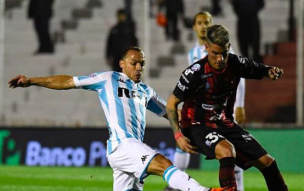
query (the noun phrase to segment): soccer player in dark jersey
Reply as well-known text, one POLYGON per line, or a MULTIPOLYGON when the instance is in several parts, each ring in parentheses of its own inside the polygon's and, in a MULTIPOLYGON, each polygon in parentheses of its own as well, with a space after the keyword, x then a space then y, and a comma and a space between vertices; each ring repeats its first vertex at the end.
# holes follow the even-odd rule
POLYGON ((229 39, 229 32, 223 25, 212 25, 207 30, 207 41, 206 48, 208 55, 187 68, 183 72, 172 94, 168 100, 166 108, 168 117, 173 130, 176 141, 182 150, 191 153, 202 153, 209 159, 218 159, 220 164, 219 180, 222 187, 227 186, 232 186, 236 187, 234 168, 236 164, 245 170, 253 166, 260 170, 266 181, 269 191, 289 191, 279 170, 276 162, 258 142, 254 137, 235 123, 233 116, 233 109, 235 101, 237 86, 241 78, 254 79, 260 79, 264 77, 268 77, 272 80, 277 80, 282 76, 283 70, 279 68, 265 65, 251 60, 244 57, 229 53, 230 46, 229 39), (182 115, 180 126, 178 120, 177 107, 183 101, 182 115))
MULTIPOLYGON (((201 59, 205 57, 208 53, 206 50, 205 44, 207 43, 207 28, 213 24, 212 16, 209 12, 203 11, 205 12, 200 12, 195 15, 193 19, 193 31, 195 32, 197 41, 194 47, 191 48, 188 54, 188 64, 189 66, 201 59)), ((238 87, 234 107, 234 119, 238 124, 242 124, 245 120, 245 110, 244 106, 245 92, 245 79, 241 77, 238 87)), ((176 148, 174 155, 174 165, 181 170, 185 172, 188 167, 190 162, 190 154, 181 150, 178 146, 176 148)), ((244 191, 244 185, 243 170, 239 167, 235 165, 235 173, 236 183, 239 191, 244 191)), ((163 191, 180 191, 169 187, 171 186, 167 186, 163 191)), ((228 52, 234 54, 232 46, 228 52)), ((200 166, 204 165, 204 163, 201 163, 200 166)))

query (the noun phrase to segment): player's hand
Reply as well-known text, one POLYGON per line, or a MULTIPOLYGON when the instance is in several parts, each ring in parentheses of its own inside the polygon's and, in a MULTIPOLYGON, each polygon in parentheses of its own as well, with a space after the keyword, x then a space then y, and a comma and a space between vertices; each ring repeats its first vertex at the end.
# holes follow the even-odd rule
POLYGON ((236 107, 235 110, 235 121, 239 124, 241 124, 245 122, 245 109, 242 107, 236 107))
POLYGON ((268 75, 270 79, 275 80, 279 79, 283 74, 284 72, 282 71, 284 70, 277 67, 271 67, 268 71, 268 75))
POLYGON ((198 154, 199 153, 195 150, 198 149, 190 144, 190 140, 186 137, 184 136, 182 136, 176 140, 177 143, 181 150, 182 150, 188 153, 194 154, 198 154))
POLYGON ((29 87, 31 85, 28 77, 27 77, 23 75, 19 75, 9 81, 8 83, 10 88, 14 88, 13 89, 17 87, 29 87))

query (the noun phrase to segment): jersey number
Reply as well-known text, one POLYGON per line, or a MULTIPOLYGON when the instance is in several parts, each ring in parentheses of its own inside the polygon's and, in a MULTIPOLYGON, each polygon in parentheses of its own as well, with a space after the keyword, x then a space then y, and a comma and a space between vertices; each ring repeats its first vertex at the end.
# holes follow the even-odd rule
POLYGON ((205 138, 209 140, 211 144, 212 143, 216 143, 214 142, 218 141, 219 137, 218 136, 220 135, 215 134, 215 132, 211 133, 209 133, 205 138))

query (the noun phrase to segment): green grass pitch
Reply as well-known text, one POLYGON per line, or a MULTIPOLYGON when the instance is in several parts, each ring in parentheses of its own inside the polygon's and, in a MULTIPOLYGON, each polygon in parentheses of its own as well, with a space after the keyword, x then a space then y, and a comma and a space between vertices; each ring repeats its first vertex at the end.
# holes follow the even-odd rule
MULTIPOLYGON (((112 191, 112 169, 108 168, 94 167, 95 168, 85 167, 80 168, 70 167, 71 168, 63 167, 36 167, 14 166, 0 166, 0 191, 112 191)), ((245 191, 267 191, 266 185, 260 173, 253 170, 245 171, 245 191)), ((187 172, 205 186, 218 186, 218 172, 197 170, 188 170, 187 172)), ((282 173, 288 186, 290 191, 304 191, 303 182, 304 178, 304 174, 286 173, 282 173)), ((145 184, 144 191, 160 191, 167 185, 161 177, 151 176, 145 180, 145 184)))

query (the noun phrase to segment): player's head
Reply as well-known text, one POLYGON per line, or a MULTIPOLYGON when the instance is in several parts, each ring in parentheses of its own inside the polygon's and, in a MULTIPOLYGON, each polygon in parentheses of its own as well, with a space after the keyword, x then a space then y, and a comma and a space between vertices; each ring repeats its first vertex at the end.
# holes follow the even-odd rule
POLYGON ((229 35, 229 31, 222 25, 213 25, 207 28, 207 40, 206 49, 208 53, 208 59, 209 63, 214 69, 219 70, 225 68, 228 58, 228 53, 230 48, 229 35))
POLYGON ((207 35, 207 28, 212 25, 212 15, 208 12, 204 11, 196 14, 193 19, 192 27, 196 34, 199 39, 205 40, 207 35))
POLYGON ((126 13, 125 9, 118 9, 116 13, 117 19, 120 23, 121 22, 126 21, 127 17, 127 13, 126 13))
POLYGON ((130 79, 137 83, 141 81, 141 78, 145 63, 145 57, 144 53, 140 48, 136 47, 127 47, 129 48, 125 49, 123 53, 119 64, 122 69, 122 72, 127 75, 130 79))

